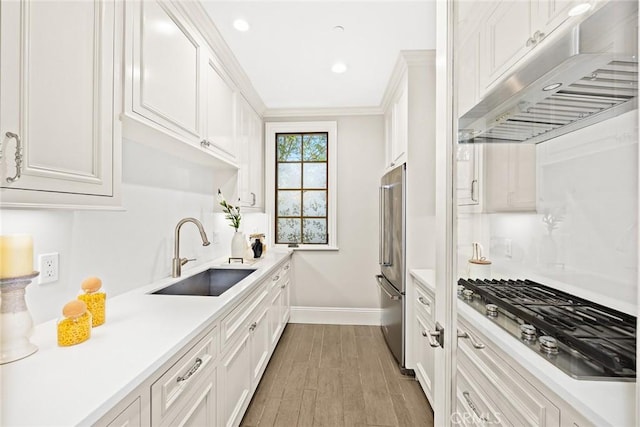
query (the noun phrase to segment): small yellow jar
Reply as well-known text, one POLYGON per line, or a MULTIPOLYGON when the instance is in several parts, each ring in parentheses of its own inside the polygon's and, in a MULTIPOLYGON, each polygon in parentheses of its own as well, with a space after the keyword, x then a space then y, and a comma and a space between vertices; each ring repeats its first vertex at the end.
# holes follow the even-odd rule
POLYGON ((83 342, 89 339, 91 335, 91 325, 92 317, 85 303, 77 299, 66 304, 63 308, 62 313, 64 318, 58 321, 57 326, 58 346, 72 346, 83 342))
POLYGON ((102 285, 102 281, 97 277, 89 277, 82 282, 81 286, 84 292, 79 295, 78 299, 86 303, 88 309, 92 316, 92 326, 95 327, 102 325, 106 319, 105 311, 106 297, 106 293, 101 289, 102 285))

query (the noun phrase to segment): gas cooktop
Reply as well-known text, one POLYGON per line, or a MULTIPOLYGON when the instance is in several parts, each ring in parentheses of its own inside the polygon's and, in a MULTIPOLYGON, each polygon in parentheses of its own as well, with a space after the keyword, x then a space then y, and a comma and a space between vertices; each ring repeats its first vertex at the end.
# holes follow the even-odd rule
POLYGON ((523 344, 575 379, 599 380, 636 381, 636 318, 632 316, 529 280, 498 280, 458 279, 458 297, 515 337, 523 344))

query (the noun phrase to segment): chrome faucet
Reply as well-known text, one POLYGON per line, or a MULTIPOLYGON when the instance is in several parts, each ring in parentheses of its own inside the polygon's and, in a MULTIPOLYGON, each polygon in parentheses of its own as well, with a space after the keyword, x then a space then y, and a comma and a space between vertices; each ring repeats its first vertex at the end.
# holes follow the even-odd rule
POLYGON ((181 267, 190 261, 192 261, 195 259, 180 258, 179 252, 180 230, 181 226, 187 222, 192 222, 197 226, 201 236, 203 244, 203 246, 211 245, 207 238, 203 225, 200 221, 192 217, 188 217, 183 219, 179 221, 175 229, 174 246, 174 256, 172 262, 172 277, 176 278, 181 276, 181 267))

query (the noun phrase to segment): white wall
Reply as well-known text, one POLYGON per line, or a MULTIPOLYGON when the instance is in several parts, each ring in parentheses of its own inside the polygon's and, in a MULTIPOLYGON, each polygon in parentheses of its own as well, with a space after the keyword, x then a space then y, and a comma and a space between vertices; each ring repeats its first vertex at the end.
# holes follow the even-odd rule
MULTIPOLYGON (((269 121, 289 121, 336 120, 338 128, 337 217, 339 251, 295 251, 293 263, 295 285, 292 289, 291 302, 293 306, 326 307, 379 308, 379 294, 374 275, 379 274, 378 257, 378 188, 384 164, 384 125, 383 116, 347 116, 339 117, 266 119, 269 121)), ((267 189, 266 197, 272 197, 272 190, 267 189)))
MULTIPOLYGON (((637 295, 638 216, 638 147, 637 110, 537 145, 537 213, 504 213, 458 216, 459 248, 471 241, 482 241, 495 271, 525 278, 536 278, 551 286, 571 285, 585 297, 634 314, 637 295), (557 228, 550 233, 542 220, 544 213, 553 213, 558 219, 557 228), (511 240, 512 254, 509 258, 505 252, 507 239, 511 240)), ((459 272, 462 273, 471 254, 459 252, 459 272)))
MULTIPOLYGON (((220 213, 214 213, 215 196, 218 186, 227 187, 234 176, 215 172, 209 168, 181 160, 139 143, 125 140, 123 146, 123 211, 0 210, 0 230, 1 234, 16 233, 28 233, 34 237, 34 264, 37 269, 37 254, 58 252, 60 256, 60 280, 54 283, 40 285, 34 282, 27 287, 27 303, 36 323, 58 317, 63 305, 76 296, 83 278, 93 275, 101 277, 108 295, 113 296, 170 275, 173 253, 174 229, 180 218, 192 216, 202 220, 210 240, 218 242, 206 247, 202 247, 198 231, 193 224, 184 224, 181 233, 181 256, 199 259, 186 265, 187 269, 205 261, 228 255, 232 231, 220 213)), ((264 231, 264 214, 245 214, 241 225, 246 232, 264 231)))

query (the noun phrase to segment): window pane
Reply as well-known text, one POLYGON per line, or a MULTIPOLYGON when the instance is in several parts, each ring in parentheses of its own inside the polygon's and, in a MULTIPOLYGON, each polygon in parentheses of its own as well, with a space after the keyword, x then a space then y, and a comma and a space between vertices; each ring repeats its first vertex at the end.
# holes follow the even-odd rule
POLYGON ((300 161, 301 159, 302 135, 298 134, 291 135, 289 134, 277 134, 277 157, 279 162, 290 161, 300 161))
POLYGON ((278 191, 278 195, 277 208, 278 216, 300 216, 301 206, 301 191, 278 191))
POLYGON ((303 168, 304 172, 304 178, 303 182, 304 188, 327 188, 327 163, 305 163, 303 168))
POLYGON ((303 160, 306 161, 327 161, 327 134, 305 134, 303 137, 303 151, 304 155, 303 160))
POLYGON ((297 189, 301 188, 301 163, 278 163, 278 189, 297 189))
POLYGON ((314 217, 319 216, 326 216, 327 212, 326 191, 304 191, 303 196, 303 216, 310 216, 314 217))
POLYGON ((301 234, 300 219, 281 219, 281 218, 277 220, 278 229, 277 236, 277 243, 299 243, 301 240, 300 232, 301 234))
POLYGON ((328 238, 326 230, 326 219, 303 219, 303 243, 316 244, 324 244, 328 243, 328 238))

